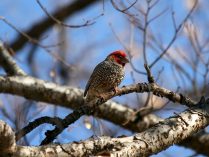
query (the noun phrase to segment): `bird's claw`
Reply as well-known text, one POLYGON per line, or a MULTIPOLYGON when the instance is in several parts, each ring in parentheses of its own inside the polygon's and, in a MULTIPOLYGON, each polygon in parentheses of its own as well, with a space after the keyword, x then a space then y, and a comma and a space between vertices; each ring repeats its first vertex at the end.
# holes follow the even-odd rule
POLYGON ((103 102, 105 101, 105 95, 104 94, 100 94, 99 97, 100 101, 103 102))
POLYGON ((114 95, 116 95, 118 91, 118 87, 114 87, 113 89, 114 95))

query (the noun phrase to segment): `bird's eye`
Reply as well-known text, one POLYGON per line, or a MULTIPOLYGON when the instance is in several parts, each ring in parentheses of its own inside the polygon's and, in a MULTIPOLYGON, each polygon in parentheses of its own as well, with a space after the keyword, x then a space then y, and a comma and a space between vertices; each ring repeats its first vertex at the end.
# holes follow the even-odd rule
POLYGON ((122 56, 121 55, 117 55, 118 58, 122 58, 122 56))

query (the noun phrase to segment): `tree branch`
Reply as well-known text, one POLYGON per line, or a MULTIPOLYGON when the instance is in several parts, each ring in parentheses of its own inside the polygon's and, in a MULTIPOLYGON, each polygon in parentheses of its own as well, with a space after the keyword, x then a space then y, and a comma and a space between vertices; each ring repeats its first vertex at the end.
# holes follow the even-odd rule
MULTIPOLYGON (((0 92, 2 93, 6 93, 13 94, 25 97, 25 98, 50 103, 57 104, 61 104, 61 106, 68 106, 71 104, 73 108, 77 108, 75 107, 83 105, 84 101, 83 96, 83 91, 79 89, 71 87, 65 86, 60 86, 54 83, 49 82, 38 79, 28 76, 24 77, 24 76, 14 76, 10 77, 0 77, 0 92)), ((182 94, 175 93, 167 89, 163 88, 159 86, 155 83, 139 83, 137 84, 130 85, 126 86, 121 87, 123 88, 118 89, 116 93, 112 92, 111 92, 107 94, 107 98, 111 99, 113 97, 131 93, 135 92, 138 93, 149 92, 153 92, 154 95, 167 98, 168 99, 173 102, 176 102, 189 107, 196 105, 197 102, 194 101, 187 97, 182 95, 182 94)))
POLYGON ((207 133, 201 133, 203 132, 199 133, 195 135, 189 137, 183 141, 179 143, 180 146, 184 146, 184 147, 192 149, 196 151, 197 153, 202 154, 208 156, 209 156, 209 134, 207 133))
MULTIPOLYGON (((86 1, 80 0, 79 0, 74 1, 74 2, 64 6, 53 13, 52 16, 55 17, 60 20, 63 20, 77 12, 95 3, 96 2, 100 2, 97 0, 84 0, 86 1)), ((57 22, 56 22, 49 17, 47 17, 40 21, 32 26, 32 27, 25 31, 24 32, 31 37, 35 39, 37 39, 48 29, 55 24, 57 24, 57 22)), ((16 38, 10 45, 11 48, 15 51, 17 51, 21 49, 28 41, 24 36, 20 35, 16 37, 16 38)))
POLYGON ((41 142, 41 145, 49 144, 49 143, 53 142, 54 139, 65 129, 71 124, 75 122, 77 120, 82 116, 86 114, 88 115, 92 113, 93 113, 94 110, 89 106, 85 105, 86 106, 82 106, 77 110, 73 111, 73 113, 69 114, 62 120, 61 120, 59 125, 55 125, 57 126, 52 130, 48 130, 45 134, 46 135, 45 139, 41 142))
POLYGON ((48 123, 54 125, 58 125, 56 126, 62 125, 61 120, 62 122, 62 119, 58 117, 53 117, 53 118, 45 116, 43 117, 41 117, 37 119, 32 122, 30 122, 27 126, 16 132, 15 137, 16 135, 16 141, 18 141, 21 137, 25 136, 25 135, 33 130, 37 127, 41 125, 41 124, 48 123))
POLYGON ((19 67, 13 59, 9 52, 8 48, 1 42, 0 43, 0 65, 3 67, 7 74, 11 75, 24 76, 26 75, 24 71, 19 67))
POLYGON ((53 21, 62 26, 72 28, 78 28, 91 25, 95 23, 95 21, 88 20, 84 23, 79 25, 72 25, 64 23, 49 13, 46 9, 41 3, 40 0, 36 0, 36 1, 41 8, 47 16, 53 20, 53 21))
MULTIPOLYGON (((179 25, 177 28, 175 21, 172 22, 174 22, 174 26, 175 30, 174 34, 171 40, 164 50, 160 53, 160 55, 148 66, 151 68, 167 53, 169 48, 172 46, 176 39, 178 34, 180 31, 182 27, 185 23, 190 17, 191 15, 194 11, 198 3, 198 0, 195 0, 193 7, 191 9, 183 20, 179 25)), ((173 14, 172 16, 172 20, 174 20, 173 18, 173 14)))

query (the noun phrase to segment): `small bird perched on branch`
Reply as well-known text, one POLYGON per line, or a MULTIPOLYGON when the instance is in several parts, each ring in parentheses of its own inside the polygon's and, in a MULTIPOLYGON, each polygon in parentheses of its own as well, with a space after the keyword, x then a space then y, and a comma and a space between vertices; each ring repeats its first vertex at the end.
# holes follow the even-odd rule
POLYGON ((126 54, 124 51, 120 50, 116 51, 115 51, 108 55, 105 60, 98 64, 91 75, 89 80, 86 86, 84 93, 84 98, 86 95, 86 101, 87 103, 93 100, 95 100, 95 98, 105 98, 105 94, 112 91, 116 92, 117 90, 118 85, 120 84, 124 77, 125 72, 124 71, 125 64, 129 62, 130 61, 126 58, 126 54))

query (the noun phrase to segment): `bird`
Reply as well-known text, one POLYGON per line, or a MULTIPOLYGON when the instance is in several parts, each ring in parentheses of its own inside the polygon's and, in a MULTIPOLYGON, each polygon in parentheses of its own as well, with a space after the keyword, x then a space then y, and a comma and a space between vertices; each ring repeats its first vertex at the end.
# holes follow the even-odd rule
POLYGON ((127 63, 129 63, 129 61, 126 54, 123 50, 116 50, 108 55, 105 60, 104 60, 97 65, 93 71, 87 83, 85 88, 84 95, 86 102, 87 103, 91 102, 91 101, 96 99, 99 98, 105 99, 106 94, 109 92, 114 91, 116 94, 119 85, 122 81, 124 78, 125 73, 124 68, 127 63))

